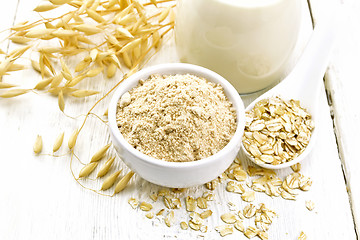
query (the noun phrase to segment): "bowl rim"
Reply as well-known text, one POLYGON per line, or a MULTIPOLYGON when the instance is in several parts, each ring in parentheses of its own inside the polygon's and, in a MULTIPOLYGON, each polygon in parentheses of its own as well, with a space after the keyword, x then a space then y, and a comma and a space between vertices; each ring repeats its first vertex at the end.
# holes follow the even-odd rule
POLYGON ((121 83, 115 91, 110 102, 108 110, 108 118, 110 131, 120 144, 124 146, 129 152, 145 162, 159 167, 174 168, 191 168, 213 163, 220 159, 237 146, 240 146, 243 133, 245 126, 245 109, 244 104, 237 90, 224 78, 218 74, 206 68, 196 65, 185 63, 164 63, 144 68, 130 76, 121 83), (169 162, 157 159, 141 152, 128 143, 119 131, 116 121, 117 104, 121 96, 126 92, 135 87, 140 79, 148 78, 151 74, 185 74, 187 73, 192 74, 197 76, 206 78, 208 81, 218 83, 223 87, 226 96, 236 110, 237 121, 236 122, 236 130, 231 139, 225 147, 216 153, 206 158, 189 162, 169 162), (185 73, 177 73, 182 70, 185 73), (161 73, 164 72, 174 72, 172 73, 161 73), (215 78, 218 82, 213 81, 215 78))

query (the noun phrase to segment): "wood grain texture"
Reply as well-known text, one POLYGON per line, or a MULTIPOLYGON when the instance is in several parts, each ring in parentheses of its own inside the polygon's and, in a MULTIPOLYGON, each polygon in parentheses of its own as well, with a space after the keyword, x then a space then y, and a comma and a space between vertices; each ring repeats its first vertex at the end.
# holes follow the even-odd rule
POLYGON ((8 29, 14 24, 16 12, 16 9, 18 5, 18 1, 16 0, 8 3, 6 9, 5 7, 1 8, 0 9, 1 22, 0 42, 0 48, 5 52, 7 52, 8 44, 9 46, 9 41, 5 39, 9 34, 10 32, 8 29))
POLYGON ((326 78, 326 86, 331 107, 339 151, 346 180, 356 226, 358 236, 360 232, 360 175, 357 173, 360 166, 357 153, 360 131, 360 108, 357 106, 359 102, 358 93, 360 87, 358 73, 359 66, 358 61, 360 54, 360 31, 359 27, 360 19, 359 15, 360 7, 360 3, 354 0, 338 1, 325 1, 320 0, 316 1, 311 1, 312 12, 315 20, 321 18, 324 13, 324 4, 337 4, 338 11, 342 14, 339 20, 339 30, 337 42, 333 51, 333 55, 326 78))
MULTIPOLYGON (((226 192, 225 185, 221 185, 215 190, 216 200, 210 203, 210 208, 214 213, 207 221, 210 230, 205 234, 189 230, 185 232, 179 228, 180 221, 189 221, 188 214, 183 210, 175 211, 176 224, 170 229, 163 223, 163 219, 148 220, 140 209, 133 210, 126 201, 131 197, 152 203, 149 197, 151 193, 158 191, 162 187, 149 183, 137 176, 131 180, 129 187, 113 198, 98 195, 82 188, 73 178, 69 170, 70 160, 66 143, 72 131, 82 123, 83 116, 73 120, 65 116, 57 109, 57 98, 44 94, 28 94, 15 99, 6 100, 0 99, 0 124, 1 128, 0 143, 2 155, 1 160, 3 171, 0 175, 1 192, 0 197, 0 239, 148 239, 220 239, 219 234, 214 230, 215 226, 223 224, 218 216, 229 211, 228 202, 234 203, 239 210, 248 204, 243 202, 239 195, 226 192), (33 156, 32 147, 37 134, 42 135, 44 143, 43 153, 51 153, 53 144, 58 134, 65 130, 64 144, 57 154, 65 156, 55 157, 45 155, 33 156)), ((297 239, 301 231, 305 232, 309 239, 356 239, 352 214, 340 161, 329 108, 324 88, 321 97, 321 123, 318 141, 314 150, 303 163, 302 173, 312 178, 314 182, 311 190, 300 194, 297 201, 287 201, 280 198, 272 198, 257 192, 255 204, 263 202, 279 214, 269 231, 270 239, 297 239), (314 200, 316 207, 312 213, 305 208, 305 200, 314 200)), ((80 134, 75 151, 82 161, 87 162, 98 149, 109 142, 107 126, 94 117, 91 117, 80 134)), ((311 33, 311 21, 305 0, 304 6, 303 26, 293 60, 295 64, 311 33)), ((100 96, 94 96, 85 101, 66 99, 65 113, 74 116, 86 112, 100 96)), ((160 52, 147 65, 178 61, 172 36, 160 52)), ((116 77, 108 80, 98 77, 87 81, 82 85, 89 89, 109 90, 122 75, 118 73, 116 77)), ((20 83, 33 86, 40 77, 35 71, 29 69, 10 76, 20 83)), ((16 21, 37 17, 30 11, 36 6, 36 2, 20 0, 16 21)), ((190 195, 196 197, 201 196, 205 190, 203 186, 188 189, 180 196, 184 207, 184 196, 190 195)), ((84 185, 99 189, 103 181, 81 180, 84 185)), ((105 99, 94 111, 100 115, 104 112, 110 99, 105 99)), ((123 167, 122 177, 127 171, 126 167, 117 157, 115 166, 111 172, 123 167)), ((225 239, 247 239, 243 234, 236 231, 225 239)), ((154 211, 165 208, 160 198, 154 205, 154 211)), ((243 98, 247 105, 258 95, 251 95, 243 98)), ((77 175, 82 165, 74 160, 74 170, 77 175)), ((284 177, 292 171, 287 169, 277 172, 279 176, 284 177)), ((241 153, 239 154, 245 167, 250 164, 241 153)), ((116 156, 112 147, 107 156, 116 156)), ((90 178, 95 177, 93 173, 90 178)))

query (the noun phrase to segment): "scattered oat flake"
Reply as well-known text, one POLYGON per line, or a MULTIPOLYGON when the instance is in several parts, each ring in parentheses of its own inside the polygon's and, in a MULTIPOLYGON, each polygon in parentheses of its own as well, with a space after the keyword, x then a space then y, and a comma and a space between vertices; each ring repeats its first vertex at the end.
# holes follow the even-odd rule
POLYGON ((306 208, 310 211, 312 211, 315 207, 315 203, 313 201, 309 200, 305 202, 306 208))
POLYGON ((299 172, 301 169, 301 164, 299 163, 296 164, 291 166, 291 169, 295 172, 299 172))
POLYGON ((204 221, 203 218, 201 218, 200 214, 195 212, 191 212, 193 213, 190 213, 189 218, 190 216, 191 220, 194 224, 201 225, 202 225, 204 221))
POLYGON ((236 205, 234 203, 230 202, 228 202, 227 205, 230 211, 235 211, 236 209, 236 205))
POLYGON ((188 225, 189 225, 190 228, 196 231, 199 231, 200 229, 200 225, 196 224, 192 221, 190 220, 188 225))
POLYGON ((200 197, 196 199, 197 203, 197 206, 201 209, 206 209, 208 207, 207 204, 207 200, 205 198, 201 197, 200 197))
POLYGON ((166 196, 170 194, 170 193, 169 189, 161 189, 160 191, 159 189, 158 196, 166 196))
POLYGON ((180 225, 181 229, 185 230, 189 228, 188 227, 187 223, 183 221, 183 222, 180 223, 180 225))
POLYGON ((183 188, 173 188, 172 191, 174 193, 181 193, 185 191, 187 189, 183 188))
POLYGON ((162 215, 165 210, 166 209, 163 209, 159 210, 156 214, 156 216, 158 216, 162 215))
POLYGON ((234 225, 235 229, 236 229, 241 232, 244 232, 244 226, 242 221, 238 220, 237 220, 234 225))
POLYGON ((243 214, 246 218, 250 218, 254 216, 256 212, 256 206, 252 204, 250 204, 246 206, 245 207, 243 210, 243 214))
POLYGON ((238 215, 241 220, 244 220, 245 218, 245 216, 244 216, 242 211, 240 211, 242 210, 238 211, 238 215))
POLYGON ((299 182, 300 188, 301 190, 306 191, 310 190, 310 188, 312 184, 312 180, 308 177, 302 177, 300 180, 300 184, 299 182))
POLYGON ((245 181, 247 177, 247 176, 246 172, 239 167, 238 167, 234 169, 233 172, 234 176, 237 181, 245 181))
POLYGON ((229 181, 227 184, 226 189, 227 191, 241 194, 245 192, 244 186, 240 183, 233 181, 229 181))
POLYGON ((213 201, 214 199, 214 194, 211 192, 204 192, 202 197, 206 199, 208 201, 213 201))
POLYGON ((154 217, 154 213, 152 212, 148 213, 145 215, 145 216, 150 219, 152 219, 154 217))
POLYGON ((262 231, 258 233, 259 238, 262 240, 268 240, 269 239, 268 234, 267 232, 263 231, 262 231))
POLYGON ((196 210, 196 203, 194 198, 190 196, 187 196, 185 200, 186 205, 186 209, 188 212, 192 212, 196 210))
POLYGON ((281 194, 282 198, 286 199, 287 200, 296 200, 296 196, 292 194, 287 192, 288 191, 282 191, 281 194))
POLYGON ((169 227, 171 227, 172 223, 173 225, 174 219, 174 211, 170 211, 167 215, 164 220, 166 225, 169 227))
POLYGON ((226 223, 231 224, 236 222, 236 216, 232 213, 226 213, 221 215, 221 220, 226 223))
POLYGON ((206 188, 210 190, 215 190, 215 188, 216 188, 218 184, 218 180, 216 180, 218 179, 214 180, 205 184, 206 188))
POLYGON ((144 211, 150 211, 153 207, 150 203, 142 202, 140 205, 140 209, 144 211))
POLYGON ((155 193, 154 193, 150 195, 150 197, 155 203, 157 201, 158 197, 159 196, 155 193))
POLYGON ((205 233, 207 232, 208 228, 207 226, 203 225, 201 225, 200 228, 200 232, 205 233))
POLYGON ((205 219, 212 215, 212 211, 211 210, 207 210, 203 212, 200 214, 200 217, 203 219, 205 219))
POLYGON ((249 237, 249 239, 254 237, 257 236, 260 231, 261 230, 259 230, 254 227, 250 226, 245 230, 244 234, 248 239, 249 237))
POLYGON ((306 240, 307 238, 306 234, 302 231, 299 236, 298 239, 299 240, 306 240))
POLYGON ((128 201, 128 202, 134 210, 135 209, 137 208, 139 204, 139 200, 138 200, 134 198, 130 198, 128 201))
POLYGON ((225 236, 233 233, 233 226, 231 225, 222 225, 215 227, 215 230, 223 237, 225 236))
POLYGON ((255 200, 255 192, 253 191, 247 191, 243 193, 241 197, 243 200, 247 202, 251 202, 255 200))

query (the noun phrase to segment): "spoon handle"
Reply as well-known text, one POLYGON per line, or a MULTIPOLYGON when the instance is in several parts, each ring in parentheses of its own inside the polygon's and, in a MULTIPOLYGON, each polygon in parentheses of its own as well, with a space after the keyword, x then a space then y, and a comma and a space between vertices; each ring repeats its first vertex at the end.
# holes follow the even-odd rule
POLYGON ((311 37, 299 61, 287 78, 283 81, 286 88, 294 90, 301 94, 303 99, 307 99, 309 103, 317 104, 318 100, 319 92, 324 74, 328 66, 332 47, 335 41, 338 23, 338 12, 342 10, 333 8, 333 11, 328 11, 318 22, 315 27, 311 37), (291 85, 289 88, 285 85, 291 85))

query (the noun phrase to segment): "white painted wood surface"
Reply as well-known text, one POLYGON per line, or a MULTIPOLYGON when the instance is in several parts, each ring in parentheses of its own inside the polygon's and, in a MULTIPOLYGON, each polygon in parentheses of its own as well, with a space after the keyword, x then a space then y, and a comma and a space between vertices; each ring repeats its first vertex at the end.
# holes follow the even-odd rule
MULTIPOLYGON (((112 198, 101 196, 80 187, 73 178, 69 169, 70 160, 65 143, 59 153, 65 156, 55 158, 47 155, 35 156, 31 150, 37 133, 43 136, 44 144, 43 153, 50 153, 55 139, 60 132, 65 131, 65 139, 82 123, 82 117, 75 120, 67 118, 57 108, 57 99, 46 95, 29 94, 10 100, 0 99, 0 142, 2 175, 0 173, 0 239, 191 239, 197 239, 199 235, 204 235, 206 239, 220 239, 219 234, 214 230, 215 226, 222 224, 219 215, 229 211, 227 204, 231 200, 240 210, 247 204, 241 200, 239 195, 226 192, 223 184, 216 189, 216 200, 209 205, 214 214, 208 221, 209 232, 205 234, 189 230, 185 232, 178 227, 180 221, 189 220, 184 210, 175 211, 176 223, 174 227, 169 228, 162 222, 147 219, 142 211, 132 209, 127 202, 130 197, 152 202, 148 196, 161 188, 145 181, 136 176, 126 190, 112 198)), ((325 90, 321 93, 321 123, 318 142, 315 149, 303 163, 302 173, 312 178, 314 182, 311 191, 299 194, 297 201, 286 201, 280 198, 271 198, 263 194, 257 193, 255 203, 263 202, 270 208, 274 209, 279 215, 269 230, 270 239, 297 239, 301 231, 305 232, 309 239, 357 239, 353 215, 359 215, 359 174, 355 173, 359 164, 355 155, 356 139, 360 132, 358 125, 359 111, 355 84, 357 80, 357 59, 360 55, 359 36, 359 17, 360 5, 354 0, 345 2, 348 9, 347 17, 350 21, 344 31, 344 35, 338 43, 327 81, 328 94, 333 104, 329 107, 325 90), (312 213, 305 209, 305 200, 314 200, 316 207, 312 213), (331 109, 335 118, 335 136, 331 116, 331 109), (350 206, 347 186, 353 202, 350 206), (341 166, 344 166, 345 177, 341 166)), ((76 152, 84 162, 100 147, 109 141, 107 127, 94 117, 87 122, 85 130, 80 134, 76 152)), ((0 10, 2 25, 5 28, 11 25, 16 14, 16 23, 36 16, 31 11, 38 2, 20 0, 16 11, 17 1, 8 1, 0 10)), ((311 33, 311 20, 305 0, 303 25, 294 61, 298 58, 311 33)), ((12 81, 32 87, 40 77, 32 69, 4 77, 4 81, 12 81)), ((90 98, 84 102, 71 100, 67 100, 66 113, 73 116, 86 112, 100 96, 90 98)), ((149 64, 178 61, 172 38, 164 48, 149 64)), ((115 84, 116 79, 106 80, 93 78, 86 83, 87 88, 106 90, 115 84)), ((321 17, 321 13, 326 7, 326 1, 313 0, 313 17, 321 17)), ((182 195, 200 196, 204 190, 203 186, 189 189, 182 195)), ((105 99, 94 111, 100 115, 104 112, 109 99, 105 99)), ((85 180, 83 184, 97 189, 102 185, 100 181, 85 180)), ((236 231, 233 235, 228 236, 223 239, 248 239, 241 233, 236 231)), ((156 211, 163 207, 163 203, 153 203, 156 211)), ((280 176, 288 174, 292 170, 277 171, 280 176)), ((117 168, 127 168, 117 158, 117 168)), ((257 96, 248 96, 243 100, 248 103, 257 96)), ((81 164, 74 164, 74 169, 77 173, 81 164)), ((5 50, 7 42, 0 46, 5 50)), ((115 155, 114 149, 108 155, 115 155)), ((10 43, 10 49, 15 47, 10 43)), ((243 160, 245 166, 249 163, 243 160)))
POLYGON ((359 124, 360 120, 360 108, 357 106, 360 102, 358 96, 358 91, 360 87, 359 76, 358 76, 360 49, 360 27, 359 29, 360 18, 359 14, 360 8, 360 2, 355 0, 335 1, 318 0, 316 1, 311 1, 311 7, 315 21, 324 14, 324 5, 329 4, 339 4, 338 7, 342 12, 340 26, 337 43, 334 48, 333 55, 325 80, 330 103, 338 147, 350 199, 357 233, 359 236, 360 230, 360 176, 358 172, 360 165, 357 151, 359 142, 360 128, 359 124))

